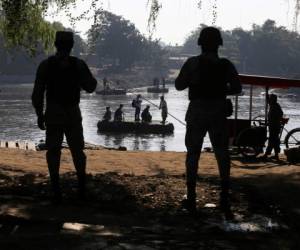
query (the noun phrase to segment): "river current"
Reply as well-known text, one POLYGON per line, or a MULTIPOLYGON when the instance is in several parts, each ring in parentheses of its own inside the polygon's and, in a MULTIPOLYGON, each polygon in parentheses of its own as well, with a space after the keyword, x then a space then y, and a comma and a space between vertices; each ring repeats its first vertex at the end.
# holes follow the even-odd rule
MULTIPOLYGON (((80 106, 82 111, 85 141, 90 143, 102 145, 106 147, 115 147, 124 146, 131 150, 170 151, 185 151, 184 139, 185 131, 185 127, 179 122, 169 116, 167 121, 172 122, 175 127, 174 134, 166 136, 158 135, 110 134, 99 134, 97 131, 97 122, 102 118, 106 106, 110 106, 113 112, 121 103, 124 105, 125 117, 126 120, 133 120, 134 110, 131 106, 131 101, 137 94, 141 94, 145 98, 158 105, 160 95, 147 93, 146 88, 137 88, 128 91, 127 96, 103 96, 95 94, 88 94, 82 93, 80 106)), ((33 86, 32 84, 8 85, 0 85, 0 140, 24 140, 38 142, 45 139, 45 132, 39 130, 36 124, 36 117, 32 107, 30 98, 33 86)), ((169 92, 165 96, 168 106, 169 112, 183 122, 188 104, 187 91, 177 92, 173 86, 169 86, 169 92)), ((286 127, 290 129, 300 126, 300 98, 284 95, 278 99, 286 117, 290 118, 289 122, 286 127)), ((253 107, 253 116, 262 115, 264 112, 264 103, 263 88, 254 88, 253 107)), ((244 95, 239 97, 239 109, 238 116, 241 118, 249 118, 249 90, 245 88, 244 95)), ((154 120, 161 120, 160 110, 151 105, 150 111, 154 120)), ((204 146, 210 147, 209 139, 205 138, 204 146)), ((149 105, 144 99, 142 106, 149 105)))

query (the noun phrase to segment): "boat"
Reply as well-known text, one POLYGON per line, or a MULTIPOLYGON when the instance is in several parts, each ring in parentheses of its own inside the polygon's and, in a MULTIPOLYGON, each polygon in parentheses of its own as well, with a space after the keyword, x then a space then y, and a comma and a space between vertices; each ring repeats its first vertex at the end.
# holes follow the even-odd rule
POLYGON ((167 88, 153 87, 148 87, 147 90, 147 92, 152 93, 168 93, 169 91, 169 89, 167 88))
POLYGON ((97 123, 98 131, 99 132, 106 132, 123 133, 127 133, 148 134, 172 134, 174 131, 174 124, 170 123, 163 124, 157 121, 157 122, 146 123, 142 122, 126 121, 122 122, 112 121, 100 121, 97 123))
POLYGON ((126 95, 127 91, 126 89, 121 89, 114 88, 110 89, 104 89, 97 91, 96 90, 96 94, 105 95, 126 95))

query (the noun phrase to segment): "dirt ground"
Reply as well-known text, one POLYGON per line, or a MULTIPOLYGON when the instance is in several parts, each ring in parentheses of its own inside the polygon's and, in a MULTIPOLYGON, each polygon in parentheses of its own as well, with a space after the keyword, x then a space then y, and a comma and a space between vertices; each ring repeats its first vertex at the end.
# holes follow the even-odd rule
POLYGON ((0 148, 0 235, 1 249, 167 249, 300 249, 299 233, 300 229, 300 166, 287 164, 282 154, 280 162, 270 161, 264 162, 257 160, 251 161, 232 156, 232 211, 235 219, 227 220, 218 207, 219 180, 216 162, 212 153, 202 153, 197 190, 198 198, 198 215, 190 216, 180 205, 185 192, 184 162, 186 153, 101 150, 87 150, 88 193, 87 202, 78 201, 76 194, 76 177, 69 152, 64 149, 61 162, 61 183, 64 194, 63 204, 54 206, 49 200, 50 194, 45 152, 0 148))

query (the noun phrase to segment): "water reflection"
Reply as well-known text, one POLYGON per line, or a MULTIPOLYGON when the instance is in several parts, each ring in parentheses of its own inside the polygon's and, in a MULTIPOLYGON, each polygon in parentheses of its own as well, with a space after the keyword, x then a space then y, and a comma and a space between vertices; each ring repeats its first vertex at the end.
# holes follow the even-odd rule
MULTIPOLYGON (((83 117, 84 135, 87 142, 103 145, 107 147, 116 147, 123 146, 130 150, 178 151, 185 151, 184 139, 185 133, 185 126, 184 126, 169 116, 167 120, 173 123, 175 128, 174 135, 169 136, 155 135, 112 134, 97 134, 97 123, 102 117, 105 111, 105 106, 110 106, 114 112, 120 103, 124 104, 125 120, 133 120, 134 113, 134 109, 131 105, 131 101, 138 93, 158 106, 160 94, 151 93, 147 93, 145 88, 139 88, 130 91, 126 96, 104 96, 93 94, 82 94, 82 99, 80 105, 83 117)), ((36 123, 36 117, 32 107, 30 98, 33 85, 1 85, 0 100, 0 140, 29 140, 37 142, 45 137, 44 132, 38 129, 36 123)), ((168 103, 169 112, 183 122, 188 103, 187 95, 186 91, 180 92, 176 91, 172 86, 168 86, 170 92, 164 95, 168 103)), ((300 99, 295 97, 291 98, 287 95, 280 95, 278 100, 282 107, 285 115, 290 118, 289 122, 286 127, 290 129, 300 126, 300 99)), ((261 94, 264 90, 261 88, 255 88, 253 99, 253 116, 264 114, 265 106, 264 98, 261 94)), ((239 109, 238 116, 241 118, 249 118, 249 88, 244 88, 245 95, 239 97, 239 109)), ((161 120, 161 111, 151 105, 151 113, 154 120, 161 120)), ((211 145, 207 137, 205 140, 204 147, 211 145)), ((142 105, 143 107, 148 104, 144 99, 142 105)))
POLYGON ((131 134, 109 133, 99 133, 98 131, 98 135, 104 138, 104 144, 106 147, 110 147, 117 148, 121 146, 122 147, 126 147, 132 150, 142 150, 147 151, 152 149, 154 144, 159 145, 158 150, 161 151, 166 151, 166 145, 168 141, 175 137, 173 136, 175 135, 153 135, 149 134, 145 135, 131 134), (127 143, 130 142, 130 144, 127 143))

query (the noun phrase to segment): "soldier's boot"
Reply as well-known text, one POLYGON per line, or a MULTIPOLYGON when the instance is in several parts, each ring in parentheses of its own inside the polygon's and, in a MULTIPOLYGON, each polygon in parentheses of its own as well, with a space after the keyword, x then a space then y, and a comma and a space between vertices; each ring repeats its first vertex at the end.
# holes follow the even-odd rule
POLYGON ((78 182, 78 197, 79 199, 84 200, 86 199, 86 175, 85 171, 86 167, 86 157, 82 150, 81 151, 74 154, 73 152, 73 160, 76 170, 78 182))
POLYGON ((60 185, 59 173, 60 159, 61 154, 60 149, 60 147, 54 147, 47 150, 46 156, 48 167, 50 177, 51 187, 53 192, 53 196, 52 201, 55 204, 60 204, 62 201, 62 195, 60 185))
POLYGON ((230 207, 229 195, 229 191, 230 185, 229 180, 221 180, 221 184, 220 201, 220 205, 221 209, 228 209, 226 208, 230 207))
POLYGON ((220 208, 221 210, 224 214, 226 218, 226 219, 230 219, 230 220, 234 218, 233 214, 231 210, 230 195, 229 196, 230 185, 230 181, 228 180, 222 180, 221 183, 220 201, 220 208))
POLYGON ((52 200, 53 204, 60 204, 62 201, 62 195, 60 185, 59 178, 59 174, 57 173, 52 173, 51 175, 50 173, 50 178, 51 186, 53 193, 53 195, 52 200))
POLYGON ((196 207, 196 183, 188 183, 187 186, 187 198, 182 201, 182 205, 189 213, 194 214, 195 214, 197 210, 196 207))
POLYGON ((81 200, 86 200, 86 174, 84 173, 79 173, 78 175, 77 173, 78 183, 78 198, 81 200))

